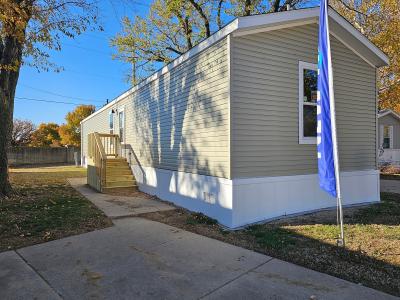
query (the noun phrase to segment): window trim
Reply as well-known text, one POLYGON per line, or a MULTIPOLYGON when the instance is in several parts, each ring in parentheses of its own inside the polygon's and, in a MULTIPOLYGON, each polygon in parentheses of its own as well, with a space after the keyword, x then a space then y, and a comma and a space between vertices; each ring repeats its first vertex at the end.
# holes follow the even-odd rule
POLYGON ((299 88, 298 93, 298 108, 299 116, 298 114, 299 120, 299 127, 298 125, 299 133, 298 131, 299 137, 299 144, 317 144, 317 137, 304 137, 304 124, 303 113, 304 107, 303 109, 304 103, 304 69, 306 69, 318 71, 318 66, 317 64, 301 61, 299 61, 298 75, 299 85, 298 83, 299 88))

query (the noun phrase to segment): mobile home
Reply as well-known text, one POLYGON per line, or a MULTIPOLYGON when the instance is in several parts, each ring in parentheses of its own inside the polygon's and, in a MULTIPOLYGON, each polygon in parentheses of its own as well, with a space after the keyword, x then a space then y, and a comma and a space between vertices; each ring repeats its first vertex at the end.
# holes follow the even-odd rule
MULTIPOLYGON (((91 149, 95 143, 107 143, 107 148, 120 149, 112 155, 125 156, 140 190, 194 211, 198 211, 218 220, 221 224, 233 228, 256 222, 335 206, 337 202, 319 188, 317 174, 316 119, 317 56, 319 7, 238 18, 136 86, 121 95, 82 122, 82 162, 93 170, 88 173, 99 175, 100 153, 96 156, 91 149), (102 142, 100 134, 111 134, 118 134, 118 139, 102 142)), ((339 151, 344 202, 347 205, 379 201, 379 173, 377 169, 378 142, 377 137, 377 69, 388 64, 388 57, 334 10, 330 8, 329 12, 337 117, 339 151)), ((90 184, 101 189, 98 178, 90 184)))
POLYGON ((397 113, 389 109, 386 109, 379 112, 378 117, 378 128, 379 152, 379 161, 380 165, 389 164, 395 166, 400 167, 400 115, 397 113))

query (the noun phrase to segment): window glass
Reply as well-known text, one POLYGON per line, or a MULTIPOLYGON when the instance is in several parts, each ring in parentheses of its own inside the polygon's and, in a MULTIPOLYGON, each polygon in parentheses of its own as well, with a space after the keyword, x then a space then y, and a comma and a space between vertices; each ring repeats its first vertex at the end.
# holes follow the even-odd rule
POLYGON ((304 83, 303 88, 303 101, 306 102, 313 103, 317 103, 317 71, 313 70, 305 69, 303 71, 303 79, 304 83))
POLYGON ((119 131, 120 141, 123 142, 124 142, 124 112, 122 111, 120 112, 119 113, 119 131))
POLYGON ((109 133, 112 134, 114 133, 113 126, 114 128, 114 115, 111 111, 109 114, 109 133))
POLYGON ((303 110, 303 133, 304 137, 316 137, 317 135, 317 106, 315 105, 304 105, 303 110))
POLYGON ((109 129, 112 130, 113 128, 114 122, 113 117, 113 113, 110 113, 109 116, 109 129))
POLYGON ((317 136, 317 75, 317 71, 315 70, 303 68, 303 137, 310 137, 312 138, 317 136))

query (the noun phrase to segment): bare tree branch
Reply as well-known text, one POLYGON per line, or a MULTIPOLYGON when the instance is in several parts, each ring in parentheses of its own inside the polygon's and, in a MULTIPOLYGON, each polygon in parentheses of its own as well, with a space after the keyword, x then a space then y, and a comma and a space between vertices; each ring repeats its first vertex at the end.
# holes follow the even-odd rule
POLYGON ((204 12, 202 8, 198 3, 193 0, 189 0, 189 1, 193 6, 199 14, 203 20, 206 33, 206 37, 208 37, 211 35, 209 19, 204 12))

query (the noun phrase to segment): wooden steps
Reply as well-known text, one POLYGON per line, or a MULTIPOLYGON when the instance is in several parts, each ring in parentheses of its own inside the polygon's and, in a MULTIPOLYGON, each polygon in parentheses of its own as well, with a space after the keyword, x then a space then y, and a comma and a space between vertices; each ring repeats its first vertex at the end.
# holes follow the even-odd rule
POLYGON ((136 181, 129 165, 125 158, 108 158, 106 162, 106 180, 104 188, 103 186, 103 191, 107 191, 111 189, 124 188, 132 188, 137 186, 136 181))

